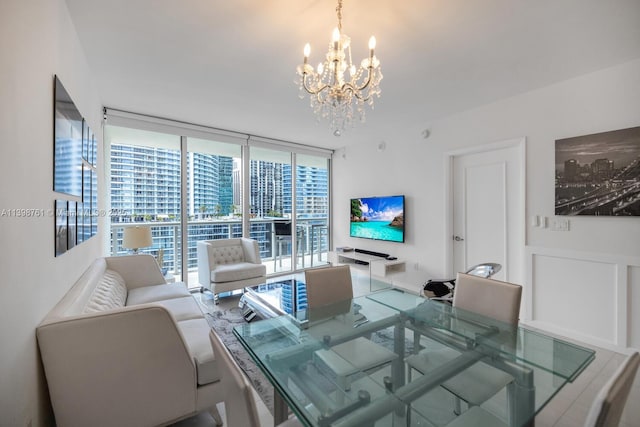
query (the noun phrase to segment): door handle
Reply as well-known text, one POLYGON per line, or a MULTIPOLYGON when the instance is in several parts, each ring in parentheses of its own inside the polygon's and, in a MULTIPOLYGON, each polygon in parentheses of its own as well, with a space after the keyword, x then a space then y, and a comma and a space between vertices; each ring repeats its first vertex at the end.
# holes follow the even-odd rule
POLYGON ((464 238, 463 238, 459 236, 455 235, 454 237, 453 235, 453 240, 460 242, 458 241, 464 241, 464 238))

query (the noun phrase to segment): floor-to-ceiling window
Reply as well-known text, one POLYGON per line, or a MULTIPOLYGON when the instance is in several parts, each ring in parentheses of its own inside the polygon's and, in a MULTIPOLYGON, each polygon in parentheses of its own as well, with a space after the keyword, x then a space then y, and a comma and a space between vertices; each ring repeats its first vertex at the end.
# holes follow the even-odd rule
POLYGON ((241 161, 241 145, 196 138, 187 138, 187 202, 186 206, 188 227, 188 268, 190 272, 189 284, 197 286, 197 241, 223 239, 238 237, 242 237, 242 195, 240 190, 242 186, 241 161))
POLYGON ((181 229, 180 225, 181 203, 181 165, 180 136, 115 126, 106 126, 105 137, 110 143, 110 174, 111 254, 124 254, 132 250, 123 246, 126 229, 132 227, 151 228, 152 242, 150 246, 139 248, 139 252, 151 254, 157 258, 167 276, 181 276, 181 229))
POLYGON ((303 237, 297 250, 304 255, 296 258, 297 269, 328 264, 327 254, 329 243, 329 163, 328 158, 305 154, 296 154, 295 159, 295 198, 296 224, 303 237))
POLYGON ((246 135, 127 113, 109 113, 105 130, 105 142, 110 152, 107 163, 111 212, 111 253, 118 255, 131 251, 122 245, 125 227, 149 227, 152 232, 152 244, 138 251, 155 255, 169 276, 187 282, 190 287, 198 287, 196 241, 245 236, 258 240, 260 254, 269 274, 279 274, 326 263, 329 246, 329 165, 330 151, 282 143, 270 144, 269 140, 262 139, 256 144, 246 135))
POLYGON ((252 146, 250 150, 250 193, 249 197, 250 217, 250 236, 260 242, 261 253, 272 259, 273 263, 267 265, 268 271, 275 272, 292 271, 292 251, 294 234, 292 230, 292 191, 291 152, 282 151, 252 146))

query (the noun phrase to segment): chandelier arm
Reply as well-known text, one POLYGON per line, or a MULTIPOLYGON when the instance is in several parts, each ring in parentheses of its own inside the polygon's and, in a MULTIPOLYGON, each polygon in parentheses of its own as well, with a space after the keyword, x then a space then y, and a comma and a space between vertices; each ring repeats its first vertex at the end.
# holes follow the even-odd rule
POLYGON ((350 90, 358 99, 365 101, 369 99, 369 95, 366 98, 361 96, 360 92, 368 87, 372 80, 372 73, 371 71, 373 67, 369 66, 367 69, 368 74, 367 79, 362 86, 356 86, 349 82, 344 83, 341 88, 342 91, 350 90))
POLYGON ((315 95, 319 94, 320 93, 329 87, 329 85, 328 84, 324 84, 324 85, 314 90, 309 88, 308 86, 306 76, 307 78, 308 73, 304 72, 302 77, 302 81, 304 89, 310 94, 315 95))

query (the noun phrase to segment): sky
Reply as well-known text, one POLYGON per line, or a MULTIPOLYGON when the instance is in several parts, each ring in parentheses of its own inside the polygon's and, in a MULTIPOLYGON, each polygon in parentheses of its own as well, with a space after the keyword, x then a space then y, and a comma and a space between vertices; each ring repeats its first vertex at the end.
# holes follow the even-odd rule
POLYGON ((555 158, 556 170, 560 171, 564 171, 564 163, 566 160, 573 159, 577 160, 580 165, 589 164, 598 159, 606 158, 614 161, 614 168, 619 169, 631 163, 635 158, 640 157, 640 127, 626 129, 557 140, 555 145, 556 151, 555 158))
POLYGON ((361 208, 363 216, 371 220, 385 221, 390 220, 403 213, 403 196, 390 196, 388 197, 382 197, 360 198, 362 207, 361 208))

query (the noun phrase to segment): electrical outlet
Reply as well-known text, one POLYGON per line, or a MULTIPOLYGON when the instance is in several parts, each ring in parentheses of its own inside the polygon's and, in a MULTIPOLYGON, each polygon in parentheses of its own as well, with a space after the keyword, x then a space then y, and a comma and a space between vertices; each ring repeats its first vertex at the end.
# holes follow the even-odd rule
POLYGON ((569 231, 569 219, 567 218, 557 217, 553 219, 551 227, 552 231, 569 231))

